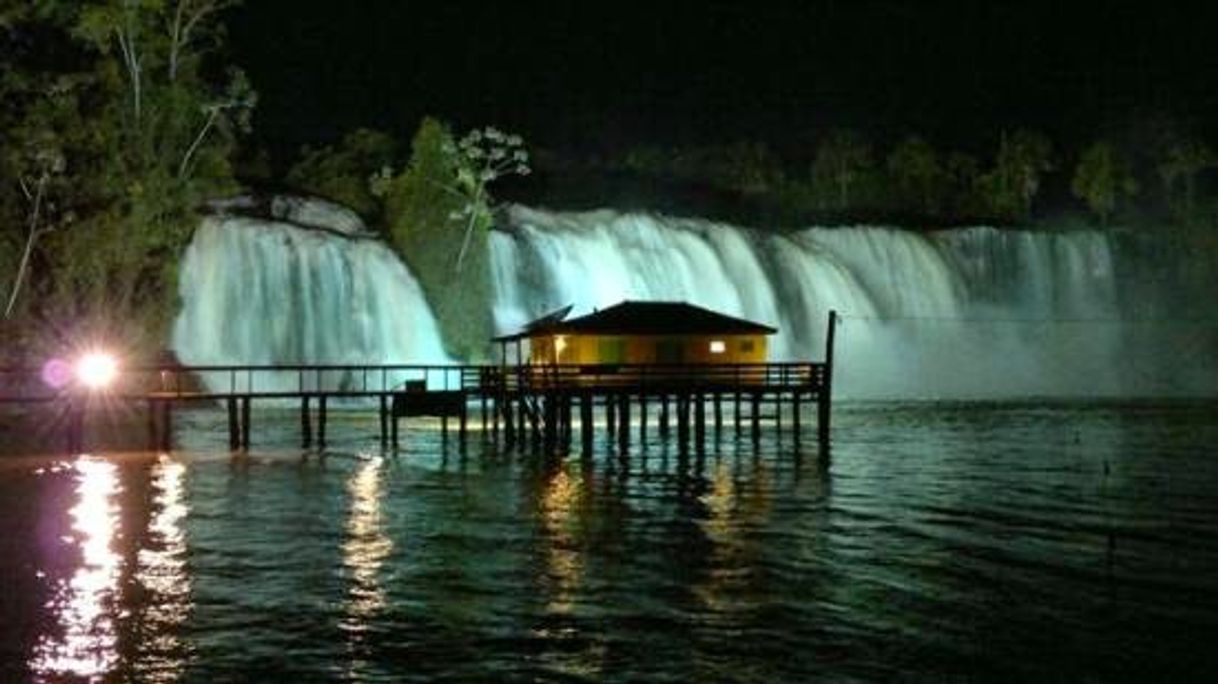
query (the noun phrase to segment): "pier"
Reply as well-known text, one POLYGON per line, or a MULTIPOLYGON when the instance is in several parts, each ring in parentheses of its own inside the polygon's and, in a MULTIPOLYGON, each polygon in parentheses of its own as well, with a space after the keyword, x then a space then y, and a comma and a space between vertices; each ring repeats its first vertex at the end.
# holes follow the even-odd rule
POLYGON ((226 412, 229 447, 234 451, 248 450, 258 437, 251 406, 256 403, 300 411, 300 447, 321 449, 327 446, 327 426, 332 410, 341 407, 377 412, 380 443, 384 449, 401 450, 400 421, 422 416, 439 417, 444 441, 450 440, 450 422, 456 422, 456 441, 462 449, 468 442, 471 422, 478 421, 482 438, 508 450, 591 454, 598 428, 603 429, 608 444, 622 454, 654 437, 669 439, 675 430, 679 451, 703 453, 709 443, 718 443, 727 425, 759 445, 763 421, 800 442, 811 407, 815 406, 816 442, 824 453, 830 445, 833 349, 837 315, 830 314, 824 361, 761 363, 599 364, 517 363, 416 365, 155 365, 121 368, 111 384, 101 389, 72 384, 54 391, 43 380, 43 368, 0 368, 0 406, 54 404, 67 419, 63 437, 66 450, 73 454, 87 449, 84 414, 123 405, 142 408, 146 415, 148 447, 152 450, 171 451, 174 413, 184 406, 206 406, 226 412))

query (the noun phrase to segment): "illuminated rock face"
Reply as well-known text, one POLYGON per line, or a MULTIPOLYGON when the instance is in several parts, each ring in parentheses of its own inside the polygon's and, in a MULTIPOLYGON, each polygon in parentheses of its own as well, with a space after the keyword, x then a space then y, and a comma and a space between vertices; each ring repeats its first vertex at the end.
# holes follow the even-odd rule
MULTIPOLYGON (((391 364, 436 362, 445 360, 434 319, 416 281, 392 252, 378 240, 345 238, 329 232, 273 220, 223 214, 203 220, 181 263, 180 288, 182 307, 175 324, 172 343, 179 360, 187 365, 324 363, 329 364, 391 364)), ((295 377, 282 379, 294 387, 295 377)), ((319 208, 312 215, 325 215, 319 208)))
MULTIPOLYGON (((558 213, 512 207, 506 229, 492 234, 496 326, 507 331, 548 311, 573 303, 573 316, 626 299, 681 300, 780 328, 770 352, 773 359, 821 358, 828 310, 835 309, 846 318, 838 336, 837 391, 844 396, 898 398, 962 398, 1016 396, 1095 396, 1212 394, 1218 391, 1218 344, 1214 328, 1186 322, 1188 293, 1145 287, 1148 273, 1165 271, 1163 264, 1150 264, 1145 241, 1099 232, 1048 233, 980 227, 923 233, 880 227, 811 228, 789 233, 763 232, 698 220, 610 212, 558 213)), ((1188 257, 1178 253, 1167 260, 1183 262, 1188 257)))

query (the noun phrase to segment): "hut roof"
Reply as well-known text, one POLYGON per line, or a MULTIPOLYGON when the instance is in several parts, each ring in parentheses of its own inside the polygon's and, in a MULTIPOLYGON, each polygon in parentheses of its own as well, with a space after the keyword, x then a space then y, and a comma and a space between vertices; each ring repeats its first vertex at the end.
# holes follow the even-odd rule
POLYGON ((683 302, 637 301, 624 301, 613 306, 579 317, 567 320, 552 313, 527 324, 517 333, 496 337, 494 341, 511 341, 536 335, 581 333, 594 334, 628 335, 773 334, 778 331, 773 327, 723 314, 683 302))

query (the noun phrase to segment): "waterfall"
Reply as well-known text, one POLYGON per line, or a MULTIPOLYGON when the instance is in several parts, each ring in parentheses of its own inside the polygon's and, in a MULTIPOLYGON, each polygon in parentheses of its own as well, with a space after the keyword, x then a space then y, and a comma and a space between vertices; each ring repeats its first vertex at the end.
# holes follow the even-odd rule
POLYGON ((493 310, 498 328, 507 331, 542 313, 572 303, 576 315, 626 299, 682 300, 780 328, 770 351, 775 360, 821 359, 828 311, 837 310, 844 317, 837 346, 837 391, 846 397, 933 398, 1150 396, 1212 394, 1218 386, 1218 340, 1212 323, 1169 325, 1158 321, 1172 316, 1172 303, 1127 292, 1139 269, 1121 267, 1119 239, 1109 232, 1050 233, 977 227, 923 233, 879 227, 810 228, 788 233, 758 231, 707 221, 605 211, 560 214, 517 206, 509 210, 506 230, 492 234, 493 274, 497 295, 493 310), (1186 359, 1172 357, 1182 343, 1191 352, 1186 359), (1130 301, 1155 302, 1133 313, 1130 301))
MULTIPOLYGON (((1218 334, 1208 297, 1218 284, 1210 258, 1158 239, 1104 231, 1052 233, 982 227, 924 232, 878 227, 814 227, 792 232, 763 231, 701 220, 608 211, 556 212, 512 206, 502 227, 491 234, 494 318, 499 331, 509 331, 546 312, 571 303, 575 316, 628 299, 681 300, 779 328, 770 346, 773 360, 821 360, 828 312, 836 309, 843 317, 837 340, 836 394, 856 398, 925 398, 1211 396, 1218 392, 1218 334)), ((173 347, 183 364, 424 363, 446 360, 435 322, 416 281, 388 247, 370 237, 354 214, 315 199, 271 202, 268 216, 249 216, 250 203, 225 205, 200 225, 180 267, 182 308, 174 328, 173 347)), ((334 378, 326 386, 342 387, 356 378, 334 378)), ((207 378, 207 382, 227 386, 228 378, 207 378)), ((283 377, 283 387, 294 387, 296 377, 283 377)))
MULTIPOLYGON (((222 213, 202 220, 180 266, 181 309, 174 326, 172 344, 181 363, 188 365, 332 364, 417 364, 446 361, 436 325, 418 283, 392 251, 379 241, 350 237, 352 217, 340 211, 327 212, 328 204, 314 200, 309 210, 312 220, 308 227, 288 222, 286 218, 261 218, 222 213), (337 216, 342 222, 336 226, 316 225, 328 216, 337 216)), ((294 388, 300 379, 290 372, 279 377, 258 376, 259 389, 294 388)), ((320 384, 335 389, 357 386, 361 379, 330 374, 320 384)), ((225 373, 204 378, 213 387, 227 387, 230 380, 225 373)))

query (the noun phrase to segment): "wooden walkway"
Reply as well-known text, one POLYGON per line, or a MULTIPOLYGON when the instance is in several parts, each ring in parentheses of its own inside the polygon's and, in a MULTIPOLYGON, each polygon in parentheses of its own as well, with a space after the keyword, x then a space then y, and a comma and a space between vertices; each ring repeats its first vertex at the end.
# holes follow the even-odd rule
POLYGON ((0 405, 56 403, 69 417, 65 446, 74 454, 84 449, 84 414, 119 402, 147 406, 149 448, 167 451, 172 448, 173 408, 188 404, 218 405, 227 411, 229 444, 233 450, 249 449, 253 435, 251 406, 255 401, 299 408, 302 447, 325 447, 329 411, 335 403, 365 405, 378 411, 381 445, 398 448, 400 418, 438 415, 444 440, 448 440, 448 420, 456 419, 459 443, 465 446, 472 407, 478 413, 484 437, 509 449, 533 448, 568 453, 578 425, 582 453, 592 451, 596 426, 600 423, 622 454, 630 449, 633 427, 641 443, 648 439, 649 421, 654 418, 659 435, 666 438, 675 423, 680 450, 704 450, 708 427, 717 440, 729 419, 739 435, 747 422, 753 443, 759 443, 762 420, 772 420, 778 431, 788 427, 797 441, 801 435, 805 405, 817 406, 817 440, 823 452, 829 447, 835 314, 831 314, 824 361, 756 364, 596 365, 231 365, 194 366, 162 365, 122 368, 112 384, 101 392, 70 384, 55 390, 44 382, 41 368, 0 368, 0 405))

